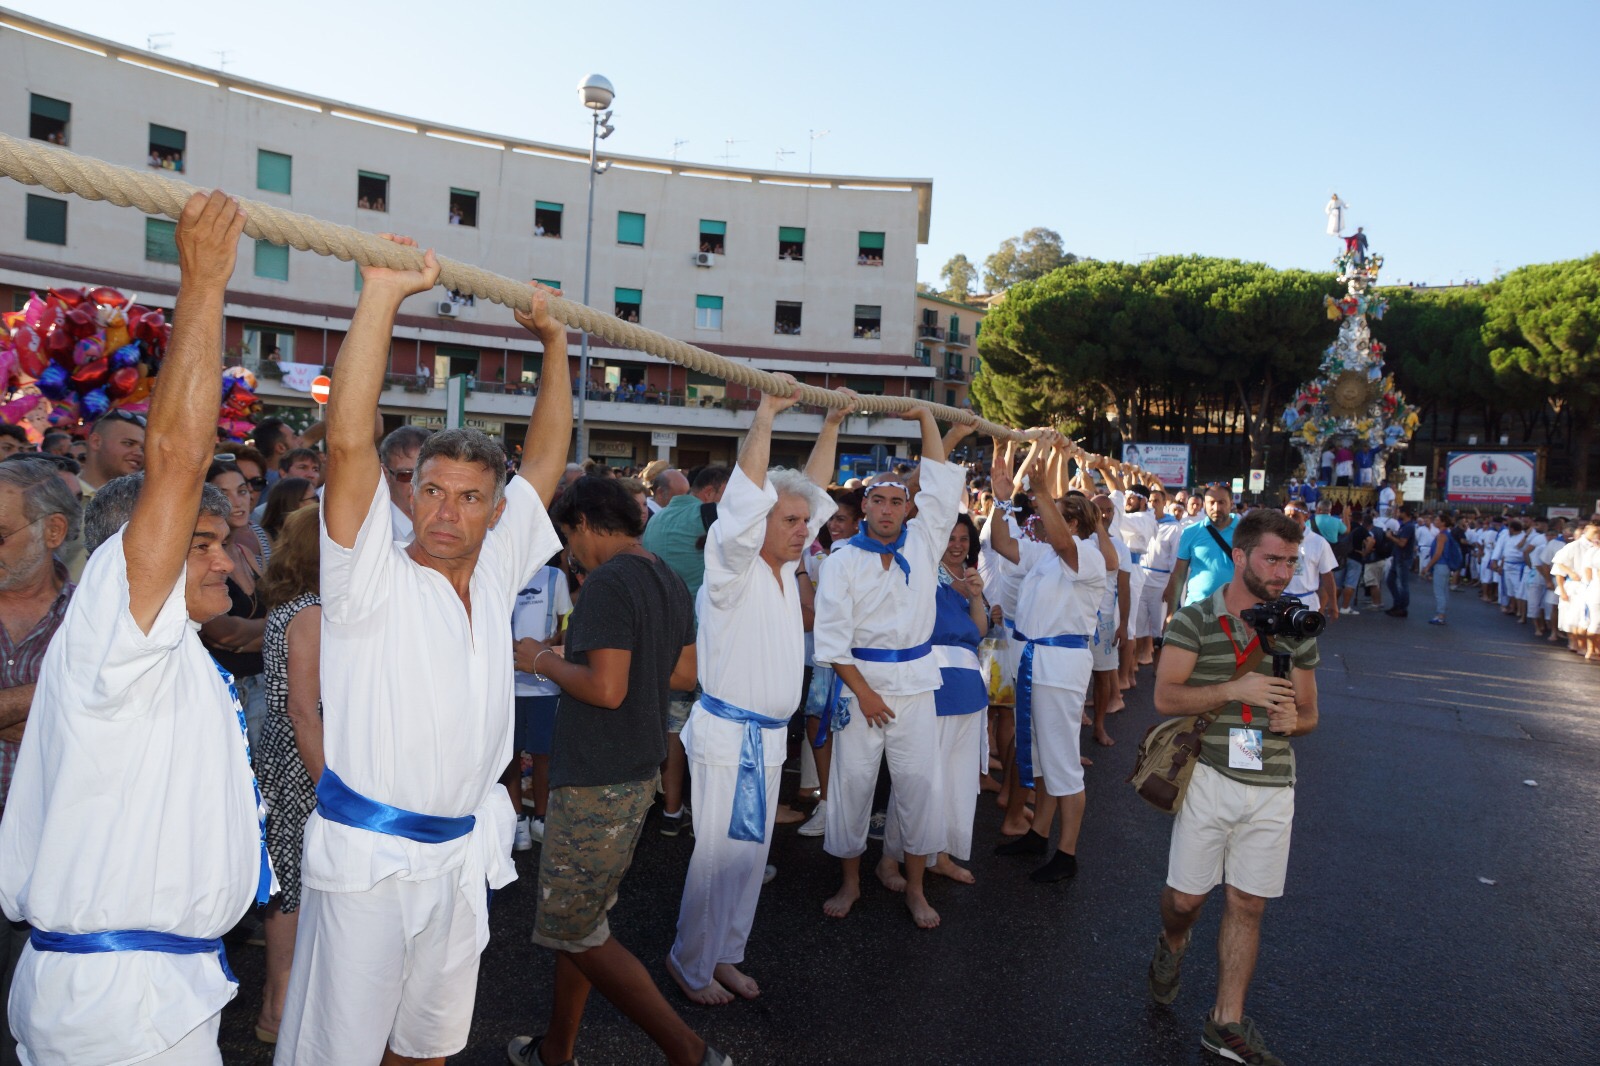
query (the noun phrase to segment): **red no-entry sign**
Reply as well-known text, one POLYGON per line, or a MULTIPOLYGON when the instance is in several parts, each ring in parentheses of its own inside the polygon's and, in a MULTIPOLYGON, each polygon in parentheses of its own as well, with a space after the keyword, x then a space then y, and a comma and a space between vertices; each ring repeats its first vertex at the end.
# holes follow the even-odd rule
POLYGON ((323 406, 328 402, 331 385, 331 379, 325 375, 321 375, 313 379, 310 388, 310 393, 315 402, 323 406))

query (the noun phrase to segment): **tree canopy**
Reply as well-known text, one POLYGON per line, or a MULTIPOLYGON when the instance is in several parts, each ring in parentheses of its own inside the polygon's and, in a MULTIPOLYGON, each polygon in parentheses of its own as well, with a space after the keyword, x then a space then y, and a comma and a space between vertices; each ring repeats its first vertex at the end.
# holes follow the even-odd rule
POLYGON ((978 268, 963 254, 959 253, 949 259, 940 271, 940 278, 946 286, 941 295, 949 299, 964 300, 971 295, 972 288, 978 277, 978 268))
POLYGON ((984 285, 991 291, 1006 290, 1019 283, 1040 278, 1063 266, 1077 262, 1077 256, 1065 251, 1060 234, 1048 228, 1034 226, 1020 236, 1006 239, 984 262, 984 285))

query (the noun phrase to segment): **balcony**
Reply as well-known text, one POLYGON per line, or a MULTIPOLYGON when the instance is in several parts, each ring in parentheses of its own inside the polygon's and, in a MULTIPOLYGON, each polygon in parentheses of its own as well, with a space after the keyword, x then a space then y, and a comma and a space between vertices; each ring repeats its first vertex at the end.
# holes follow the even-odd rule
POLYGON ((958 367, 947 365, 944 371, 944 376, 947 381, 966 381, 966 375, 964 371, 958 367))
POLYGON ((945 331, 943 327, 923 323, 919 325, 918 337, 924 339, 930 339, 942 342, 945 338, 945 331))
POLYGON ((948 345, 955 346, 965 347, 970 345, 972 340, 972 334, 953 332, 948 332, 943 338, 948 345))

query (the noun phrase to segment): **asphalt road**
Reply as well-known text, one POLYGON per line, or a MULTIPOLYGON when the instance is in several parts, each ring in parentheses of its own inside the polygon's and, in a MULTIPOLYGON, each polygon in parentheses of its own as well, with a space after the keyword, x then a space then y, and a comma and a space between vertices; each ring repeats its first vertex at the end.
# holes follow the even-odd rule
MULTIPOLYGON (((1429 592, 1418 587, 1409 620, 1368 613, 1338 622, 1322 640, 1321 728, 1297 744, 1300 780, 1287 895, 1268 906, 1261 956, 1247 1007, 1279 1056, 1293 1064, 1600 1062, 1600 833, 1600 668, 1539 642, 1467 591, 1453 595, 1449 627, 1427 626, 1429 592)), ((689 1023, 742 1066, 755 1064, 1210 1063, 1197 1038, 1213 994, 1219 894, 1200 921, 1178 1000, 1168 1009, 1148 1002, 1144 973, 1158 927, 1156 904, 1165 871, 1169 819, 1142 804, 1123 781, 1138 737, 1152 721, 1149 669, 1110 728, 1118 747, 1095 751, 1077 880, 1048 887, 1031 884, 1026 860, 993 858, 1000 811, 980 798, 970 887, 937 881, 929 893, 944 925, 925 933, 869 874, 856 912, 840 922, 822 916, 820 903, 836 886, 837 864, 822 853, 821 842, 779 828, 771 852, 780 876, 765 889, 744 968, 762 984, 761 999, 708 1009, 687 1003, 663 969, 693 837, 662 838, 653 814, 611 921, 616 936, 644 960, 689 1023)), ((517 857, 522 879, 497 895, 469 1046, 453 1063, 502 1064, 508 1038, 541 1030, 551 988, 552 957, 529 942, 538 851, 517 857)), ((584 1066, 663 1062, 642 1034, 598 995, 591 1000, 577 1054, 584 1066)), ((223 1045, 227 1063, 269 1063, 271 1051, 251 1038, 262 973, 262 950, 239 946, 230 952, 243 989, 224 1014, 223 1045)))

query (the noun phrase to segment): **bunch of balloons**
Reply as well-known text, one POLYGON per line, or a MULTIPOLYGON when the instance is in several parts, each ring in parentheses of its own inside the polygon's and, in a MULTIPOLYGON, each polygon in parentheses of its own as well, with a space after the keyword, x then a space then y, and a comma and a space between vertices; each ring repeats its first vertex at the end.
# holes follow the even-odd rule
POLYGON ((114 407, 143 410, 172 330, 161 311, 140 306, 116 289, 103 286, 90 289, 51 289, 43 296, 33 292, 22 310, 0 316, 0 387, 23 390, 13 404, 26 404, 30 410, 48 404, 48 425, 73 427, 79 420, 94 421, 114 407))

